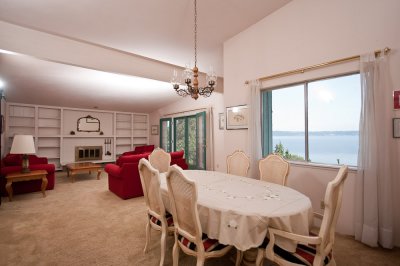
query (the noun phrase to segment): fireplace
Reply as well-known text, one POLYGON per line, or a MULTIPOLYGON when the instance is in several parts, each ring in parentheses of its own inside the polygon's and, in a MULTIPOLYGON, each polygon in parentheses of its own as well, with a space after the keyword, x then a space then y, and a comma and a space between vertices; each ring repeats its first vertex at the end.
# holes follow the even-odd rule
POLYGON ((103 148, 102 146, 76 146, 75 149, 75 161, 83 161, 102 160, 103 148))

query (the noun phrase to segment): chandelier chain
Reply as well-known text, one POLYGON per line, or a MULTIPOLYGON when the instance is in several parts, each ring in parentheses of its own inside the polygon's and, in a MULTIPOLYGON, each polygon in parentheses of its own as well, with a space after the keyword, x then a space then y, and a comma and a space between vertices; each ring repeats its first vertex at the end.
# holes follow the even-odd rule
POLYGON ((190 95, 193 99, 197 100, 199 96, 209 97, 212 93, 216 84, 216 75, 211 72, 210 71, 211 75, 207 74, 206 79, 206 84, 203 88, 199 86, 198 77, 198 73, 199 71, 197 67, 197 0, 194 0, 194 61, 194 66, 191 70, 189 66, 185 69, 183 76, 186 86, 181 86, 179 79, 177 76, 177 73, 174 69, 174 75, 171 81, 173 87, 177 94, 181 96, 185 96, 190 95))
POLYGON ((194 44, 195 56, 195 60, 194 65, 197 66, 197 0, 194 0, 194 44))

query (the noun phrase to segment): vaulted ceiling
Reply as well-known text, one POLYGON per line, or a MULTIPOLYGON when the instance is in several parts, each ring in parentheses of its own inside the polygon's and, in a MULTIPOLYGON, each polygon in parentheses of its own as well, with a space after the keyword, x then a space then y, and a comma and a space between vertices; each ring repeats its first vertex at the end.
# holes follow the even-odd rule
MULTIPOLYGON (((141 56, 182 67, 194 61, 193 24, 193 0, 116 0, 112 1, 86 0, 75 2, 64 0, 1 0, 0 5, 0 20, 5 22, 35 30, 141 56)), ((97 106, 102 109, 144 112, 149 112, 180 99, 166 82, 144 80, 131 76, 114 74, 41 60, 33 57, 27 57, 1 53, 0 58, 0 78, 6 81, 5 95, 8 101, 87 108, 97 106)), ((223 42, 237 34, 289 2, 291 0, 271 0, 267 1, 257 0, 199 0, 197 4, 198 8, 198 64, 200 71, 207 72, 211 65, 219 76, 223 77, 223 42)), ((1 31, 0 34, 0 49, 5 49, 1 45, 1 31)))

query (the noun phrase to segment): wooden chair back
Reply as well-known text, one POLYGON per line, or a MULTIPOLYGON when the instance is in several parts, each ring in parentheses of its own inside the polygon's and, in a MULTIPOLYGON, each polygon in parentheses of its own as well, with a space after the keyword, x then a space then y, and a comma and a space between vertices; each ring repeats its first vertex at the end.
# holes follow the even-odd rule
POLYGON ((259 161, 259 168, 260 180, 278 184, 285 186, 287 181, 287 177, 289 173, 289 163, 279 155, 275 154, 270 154, 264 158, 259 161))
POLYGON ((153 150, 153 151, 149 156, 149 161, 151 165, 161 173, 166 172, 168 171, 171 161, 171 157, 169 153, 165 152, 164 150, 160 148, 157 148, 153 150))
POLYGON ((250 167, 250 159, 243 151, 237 150, 227 157, 227 173, 230 174, 241 176, 246 176, 248 175, 248 171, 250 167))

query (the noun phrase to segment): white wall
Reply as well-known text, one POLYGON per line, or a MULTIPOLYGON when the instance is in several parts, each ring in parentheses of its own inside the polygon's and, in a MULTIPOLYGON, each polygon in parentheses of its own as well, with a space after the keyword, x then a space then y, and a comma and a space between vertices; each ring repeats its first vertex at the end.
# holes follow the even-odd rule
MULTIPOLYGON (((201 111, 202 108, 212 111, 207 115, 207 128, 212 130, 211 136, 207 133, 207 146, 206 150, 207 156, 207 169, 211 170, 213 169, 217 171, 225 171, 224 143, 223 138, 223 134, 224 130, 219 130, 218 117, 218 113, 224 112, 223 96, 220 92, 215 92, 208 98, 203 98, 201 95, 196 101, 188 96, 175 103, 160 109, 150 114, 149 120, 151 125, 159 125, 160 118, 173 116, 177 117, 192 114, 201 111), (198 111, 186 112, 184 111, 196 110, 198 111), (212 124, 212 127, 209 125, 212 124)), ((156 147, 159 146, 159 135, 150 135, 150 144, 154 144, 156 147)))
MULTIPOLYGON (((312 0, 297 0, 291 2, 276 12, 224 43, 224 101, 226 106, 243 104, 249 99, 248 89, 243 85, 245 81, 355 55, 371 52, 388 46, 393 49, 390 55, 390 62, 393 87, 388 91, 382 91, 388 97, 392 97, 392 90, 400 88, 400 37, 399 33, 400 17, 398 13, 400 9, 400 1, 396 0, 351 0, 322 1, 312 0)), ((310 196, 314 207, 318 208, 320 199, 325 190, 326 183, 336 175, 331 169, 311 168, 299 166, 293 166, 289 178, 289 184, 310 196)), ((341 215, 338 225, 338 231, 348 234, 353 234, 354 210, 353 198, 354 190, 354 174, 350 173, 346 185, 341 215)), ((292 76, 285 79, 262 84, 266 87, 272 84, 283 84, 295 81, 303 80, 312 76, 344 73, 358 68, 356 63, 334 66, 328 70, 323 70, 305 75, 292 76)), ((248 152, 247 141, 247 130, 225 131, 225 156, 236 148, 241 148, 248 152)), ((396 244, 400 246, 400 211, 396 214, 396 244)), ((393 150, 400 150, 400 140, 393 140, 393 150)), ((394 188, 397 192, 400 187, 400 179, 397 174, 394 188)), ((393 117, 400 117, 400 112, 393 111, 392 117, 381 117, 389 120, 393 117)), ((391 128, 381 130, 391 131, 391 128)))

